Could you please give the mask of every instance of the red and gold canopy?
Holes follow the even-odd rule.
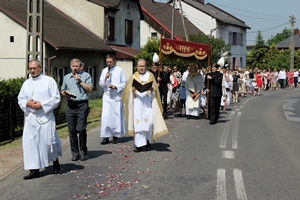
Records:
[[[206,59],[209,55],[210,50],[210,46],[207,44],[203,44],[194,42],[190,42],[174,40],[166,38],[162,38],[160,47],[163,54],[166,55],[170,55],[173,53],[178,56],[181,57],[187,58],[195,56],[194,57],[199,60],[203,60]]]

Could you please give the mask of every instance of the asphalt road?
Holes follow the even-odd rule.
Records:
[[[286,90],[266,91],[260,96],[242,98],[239,103],[231,104],[227,111],[222,111],[219,123],[215,125],[210,125],[203,115],[201,120],[189,120],[172,116],[166,120],[171,134],[158,139],[152,146],[153,151],[137,153],[132,152],[132,139],[127,135],[123,136],[118,144],[100,145],[99,128],[89,133],[88,137],[89,157],[87,161],[72,162],[69,146],[64,146],[64,156],[60,159],[63,173],[56,175],[52,174],[52,167],[42,170],[40,178],[26,181],[21,178],[29,172],[22,170],[18,171],[0,182],[0,199],[139,199],[187,200],[191,199],[210,200],[230,200],[234,199],[245,200],[289,200],[300,199],[300,133],[299,129],[300,113],[300,89]]]

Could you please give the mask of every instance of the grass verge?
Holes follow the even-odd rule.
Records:
[[[89,100],[89,109],[90,109],[87,121],[88,121],[87,129],[87,133],[88,132],[98,126],[100,126],[100,120],[102,109],[102,99],[93,99]],[[17,138],[11,142],[4,142],[1,144],[0,145],[0,150],[5,149],[12,149],[20,147],[20,146],[22,142],[21,136],[20,138]],[[69,134],[68,131],[67,123],[62,123],[64,124],[57,125],[56,129],[57,127],[58,134],[61,139],[66,138],[67,138]]]

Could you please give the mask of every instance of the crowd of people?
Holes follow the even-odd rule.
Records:
[[[239,100],[247,95],[257,96],[261,95],[261,92],[265,90],[275,90],[285,88],[292,89],[297,87],[300,83],[300,70],[293,69],[289,70],[283,68],[278,71],[270,68],[264,69],[257,68],[251,69],[240,68],[237,66],[233,69],[228,68],[228,66],[220,66],[215,63],[209,73],[208,68],[199,68],[194,64],[190,64],[182,76],[175,65],[172,71],[169,67],[170,77],[168,93],[171,93],[171,100],[167,100],[167,108],[171,107],[172,108],[179,112],[180,118],[184,112],[187,119],[199,119],[199,116],[197,112],[193,113],[188,106],[188,102],[197,104],[200,113],[204,113],[206,105],[206,95],[210,88],[207,88],[207,75],[211,75],[215,67],[222,75],[221,92],[220,109],[225,110],[228,105],[232,103],[237,103]],[[192,93],[199,94],[199,103],[195,98],[193,102],[189,101],[187,97]],[[203,79],[205,83],[204,86],[198,83],[193,82],[191,86],[189,80],[198,80]],[[195,76],[194,72],[197,67],[197,74],[201,74],[202,78]],[[173,79],[177,79],[178,86],[173,86]],[[199,92],[199,88],[194,88],[193,85],[200,87],[201,92]],[[209,87],[217,85],[213,82]],[[188,78],[189,73],[192,79]],[[211,124],[215,124],[217,122],[211,122]],[[215,95],[214,92],[210,95]],[[157,67],[153,66],[152,69]],[[210,109],[214,111],[214,108]]]
[[[147,69],[147,62],[141,58],[137,62],[137,70],[127,81],[123,69],[117,66],[115,56],[110,54],[106,56],[107,67],[103,68],[99,81],[99,85],[103,90],[100,138],[102,138],[101,145],[108,145],[110,136],[114,145],[123,134],[127,133],[134,137],[134,152],[139,152],[145,150],[151,150],[151,143],[158,138],[169,133],[164,119],[168,117],[169,109],[174,109],[180,117],[184,116],[188,119],[197,119],[208,110],[208,118],[211,125],[218,123],[220,110],[225,110],[230,103],[237,103],[239,99],[247,95],[259,96],[263,90],[274,90],[287,87],[291,89],[298,87],[300,71],[280,69],[279,73],[276,69],[252,69],[248,70],[239,68],[231,69],[220,64],[214,64],[208,69],[199,67],[194,63],[189,64],[183,74],[179,71],[177,66],[170,67],[165,65],[160,70],[157,63],[153,63],[151,69]],[[60,167],[58,156],[62,155],[61,143],[57,133],[53,110],[58,106],[61,99],[57,85],[53,78],[43,75],[41,61],[34,59],[27,64],[31,77],[24,82],[18,97],[18,102],[26,117],[23,132],[23,145],[24,169],[29,171],[29,175],[22,177],[26,180],[36,178],[40,176],[39,170],[48,166],[49,162],[53,161],[53,173],[59,173]],[[79,59],[75,58],[70,61],[70,73],[64,76],[60,93],[66,100],[66,116],[68,127],[72,161],[84,161],[88,159],[87,136],[86,130],[88,111],[88,97],[93,88],[91,80],[91,75],[84,71],[84,65]]]

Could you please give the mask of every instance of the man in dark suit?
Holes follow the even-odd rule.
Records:
[[[205,85],[208,86],[207,90],[206,90],[209,95],[209,103],[210,101],[209,108],[209,114],[210,124],[212,125],[217,123],[219,116],[220,107],[222,94],[222,88],[223,74],[222,74],[218,71],[219,65],[217,64],[213,64],[211,72],[207,74],[207,75],[205,79]]]

